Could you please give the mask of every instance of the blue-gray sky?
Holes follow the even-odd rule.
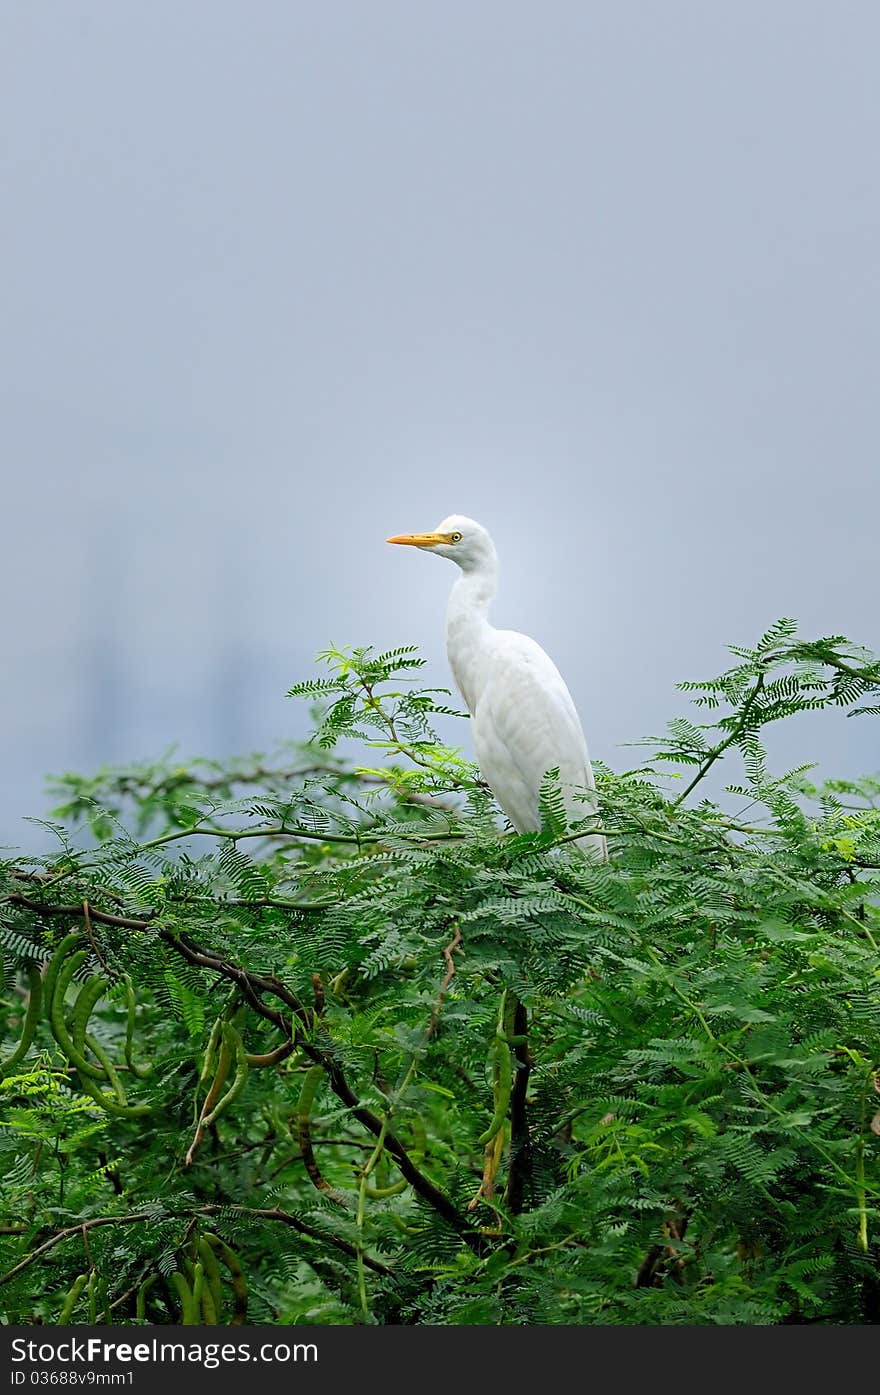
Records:
[[[878,372],[880,365],[879,9],[873,0],[533,0],[337,0],[306,4],[291,0],[72,0],[64,5],[0,3],[1,310],[0,413],[4,681],[0,693],[0,838],[17,844],[33,839],[20,815],[43,812],[45,772],[156,753],[173,741],[192,754],[265,745],[299,731],[299,715],[282,695],[325,643],[422,643],[436,681],[448,680],[441,625],[451,570],[439,561],[384,546],[388,533],[429,527],[450,511],[475,515],[494,532],[503,564],[497,621],[536,635],[569,678],[593,751],[617,766],[634,758],[621,744],[658,729],[679,706],[674,680],[719,671],[725,641],[747,642],[780,613],[799,616],[806,632],[843,631],[877,648]],[[880,767],[875,727],[828,717],[798,726],[779,758],[819,758],[826,773],[854,774]]]

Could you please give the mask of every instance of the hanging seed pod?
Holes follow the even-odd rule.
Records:
[[[151,1106],[146,1104],[130,1105],[121,1103],[116,1093],[112,1096],[104,1094],[96,1080],[89,1076],[81,1075],[80,1080],[83,1088],[103,1110],[111,1114],[122,1117],[135,1118],[143,1117],[151,1112]]]
[[[136,1303],[136,1317],[140,1320],[146,1321],[146,1302],[149,1291],[156,1282],[159,1276],[154,1272],[142,1281],[137,1290]]]
[[[494,1100],[494,1112],[489,1127],[479,1137],[477,1141],[480,1145],[487,1145],[500,1133],[505,1124],[509,1107],[512,1084],[512,1058],[510,1048],[502,1035],[496,1035],[492,1045],[493,1074],[495,1079]]]
[[[246,1082],[249,1069],[241,1038],[231,1021],[223,1024],[222,1039],[230,1058],[230,1065],[234,1059],[236,1069],[232,1082],[226,1092],[217,1102],[209,1113],[203,1117],[202,1124],[206,1128],[218,1118],[242,1091]]]
[[[127,1106],[127,1097],[120,1078],[106,1051],[100,1042],[90,1034],[86,1033],[85,1041],[106,1072],[108,1081],[113,1089],[117,1104],[121,1106]]]
[[[233,1295],[233,1314],[230,1325],[244,1325],[247,1319],[248,1305],[248,1294],[246,1277],[237,1255],[229,1245],[213,1232],[205,1232],[205,1239],[228,1269]]]
[[[205,1310],[209,1301],[213,1312],[210,1323],[215,1324],[220,1321],[223,1305],[223,1298],[220,1266],[215,1251],[205,1237],[201,1236],[198,1241],[198,1254],[204,1270],[205,1284],[203,1291],[203,1311],[206,1323],[210,1321]]]
[[[134,1076],[142,1079],[147,1077],[151,1072],[152,1068],[150,1064],[138,1065],[133,1058],[133,1043],[136,1020],[136,1001],[131,978],[126,972],[123,976],[123,983],[125,988],[127,1013],[126,1022],[126,1034],[124,1051],[126,1063]]]
[[[106,990],[106,980],[100,975],[94,975],[83,985],[78,994],[71,1018],[72,1038],[74,1047],[81,1050],[84,1044],[89,1020],[96,1005]]]
[[[409,1184],[405,1178],[401,1178],[396,1182],[390,1185],[383,1187],[373,1187],[368,1183],[365,1189],[366,1195],[372,1199],[384,1199],[401,1193],[406,1190]]]
[[[220,1042],[223,1022],[222,1014],[214,1020],[207,1044],[199,1077],[199,1084],[206,1084],[214,1067],[218,1046]]]
[[[195,1315],[195,1324],[199,1325],[203,1311],[204,1271],[201,1262],[196,1262],[194,1269],[194,1274],[192,1286],[192,1302]]]
[[[64,1011],[66,993],[74,974],[88,958],[88,950],[78,950],[68,958],[59,971],[54,981],[52,1001],[48,1004],[49,1022],[53,1035],[64,1054],[82,1075],[101,1080],[106,1079],[106,1072],[103,1067],[88,1060],[81,1050],[77,1048],[66,1026]]]
[[[87,1271],[77,1277],[65,1298],[58,1320],[58,1325],[63,1326],[68,1324],[78,1301],[89,1279],[89,1272]]]
[[[47,1014],[50,1012],[54,996],[55,984],[62,965],[70,953],[82,942],[83,936],[78,930],[67,935],[60,943],[56,949],[49,963],[44,983],[44,992],[43,997]]]
[[[29,994],[21,1036],[18,1043],[11,1053],[4,1061],[0,1061],[0,1080],[6,1075],[14,1073],[14,1068],[25,1056],[32,1042],[41,1011],[43,985],[39,965],[35,963],[28,966]]]
[[[170,1277],[181,1303],[181,1325],[199,1325],[200,1313],[196,1306],[193,1290],[184,1274],[178,1270],[173,1273]]]

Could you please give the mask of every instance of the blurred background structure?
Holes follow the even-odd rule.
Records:
[[[263,747],[301,732],[303,716],[282,696],[326,643],[423,644],[437,682],[448,681],[441,636],[449,569],[404,558],[382,540],[461,510],[492,529],[504,564],[496,621],[532,633],[561,666],[581,710],[592,752],[617,767],[637,759],[620,745],[654,731],[683,706],[673,682],[719,671],[726,641],[749,643],[779,614],[797,614],[806,633],[841,631],[878,648],[878,371],[880,360],[879,8],[869,0],[741,0],[735,5],[694,0],[429,0],[204,2],[73,0],[68,5],[2,5],[0,55],[1,189],[0,467],[2,471],[3,684],[0,688],[0,842],[31,845],[38,835],[20,818],[45,811],[44,774],[162,752],[212,755]],[[880,768],[875,724],[821,717],[779,759],[817,758],[826,773],[856,774]]]

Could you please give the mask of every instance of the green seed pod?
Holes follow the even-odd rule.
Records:
[[[90,1062],[75,1045],[67,1029],[64,1017],[64,1005],[66,992],[71,980],[78,969],[88,959],[88,950],[79,950],[68,958],[58,973],[54,983],[53,997],[49,1007],[49,1022],[53,1035],[67,1058],[82,1074],[98,1079],[104,1079],[106,1074],[103,1068]]]
[[[194,1160],[203,1139],[206,1127],[216,1116],[217,1112],[226,1106],[227,1096],[220,1095],[235,1056],[235,1047],[228,1030],[229,1024],[218,1018],[211,1035],[212,1042],[217,1031],[220,1038],[220,1047],[214,1078],[203,1102],[198,1117],[195,1134],[185,1157],[184,1166],[189,1167]],[[213,1051],[209,1040],[209,1050],[206,1054],[206,1064],[213,1061]]]
[[[509,1046],[503,1037],[496,1035],[493,1041],[492,1052],[495,1077],[495,1104],[493,1116],[488,1128],[477,1140],[478,1144],[485,1145],[495,1138],[504,1126],[509,1108],[512,1083],[512,1058]]]
[[[203,1127],[207,1121],[208,1117],[221,1097],[221,1091],[234,1060],[234,1049],[224,1028],[221,1026],[219,1055],[217,1057],[216,1070],[209,1090],[203,1103],[200,1122]]]
[[[19,1042],[5,1061],[0,1061],[0,1080],[4,1075],[13,1073],[13,1069],[25,1056],[32,1042],[40,1014],[42,1002],[42,980],[39,965],[35,963],[28,966],[29,988],[29,997]]]
[[[207,1282],[207,1278],[205,1278],[202,1289],[200,1302],[201,1308],[201,1319],[204,1325],[211,1326],[218,1325],[219,1319],[215,1305],[213,1295]]]
[[[82,932],[76,931],[69,934],[62,940],[53,955],[46,973],[43,997],[47,1014],[51,1012],[56,981],[62,965],[67,957],[82,940]]]
[[[146,1302],[148,1293],[150,1289],[156,1282],[158,1278],[158,1274],[154,1272],[142,1281],[137,1290],[136,1305],[136,1317],[140,1320],[146,1321]]]
[[[179,1271],[175,1271],[171,1276],[171,1282],[176,1290],[181,1303],[181,1325],[199,1325],[200,1314],[195,1305],[193,1291],[185,1275]]]
[[[97,1296],[100,1300],[101,1315],[100,1320],[101,1325],[108,1326],[113,1325],[113,1316],[110,1302],[109,1287],[107,1279],[103,1276],[99,1276],[97,1286]]]
[[[275,1065],[283,1061],[293,1053],[294,1046],[292,1041],[286,1041],[273,1050],[265,1053],[246,1053],[246,1058],[249,1066],[264,1067]]]
[[[192,1288],[192,1302],[195,1315],[194,1320],[194,1325],[198,1325],[202,1316],[203,1308],[202,1304],[204,1288],[204,1270],[201,1262],[196,1262],[194,1269],[194,1274]]]
[[[301,1130],[303,1126],[308,1126],[314,1101],[325,1073],[323,1065],[315,1064],[308,1069],[304,1076],[298,1103],[296,1114],[298,1126]]]
[[[80,1074],[80,1081],[83,1088],[103,1110],[113,1115],[131,1118],[139,1118],[151,1112],[151,1106],[144,1104],[134,1105],[122,1104],[116,1096],[105,1095],[94,1078]]]
[[[204,1270],[205,1280],[205,1285],[203,1293],[203,1313],[205,1313],[205,1322],[209,1321],[206,1312],[206,1299],[209,1299],[214,1315],[210,1323],[215,1324],[219,1322],[223,1304],[222,1284],[220,1268],[216,1253],[205,1237],[201,1236],[198,1241],[198,1253]]]
[[[238,1257],[232,1248],[215,1233],[205,1232],[205,1239],[228,1269],[233,1293],[233,1314],[230,1325],[244,1325],[247,1319],[248,1303],[247,1281]]]
[[[106,990],[106,980],[100,975],[95,975],[88,980],[79,991],[71,1018],[72,1038],[75,1047],[80,1050],[84,1045],[88,1022],[97,1003]]]
[[[222,1030],[223,1041],[234,1060],[236,1068],[233,1080],[225,1093],[201,1123],[206,1127],[215,1121],[229,1106],[241,1092],[246,1082],[249,1069],[242,1041],[237,1029],[230,1023],[225,1023]]]
[[[125,1046],[124,1051],[126,1063],[134,1076],[142,1079],[147,1077],[151,1072],[152,1068],[150,1064],[138,1065],[133,1059],[133,1041],[136,1022],[136,1000],[130,975],[126,973],[122,976],[125,988],[127,1013]]]
[[[113,1089],[117,1103],[122,1106],[127,1106],[127,1097],[120,1078],[106,1051],[100,1042],[90,1034],[86,1033],[85,1041],[104,1069],[110,1084]]]
[[[297,1128],[297,1137],[304,1166],[307,1174],[313,1185],[324,1194],[336,1201],[347,1203],[348,1199],[324,1178],[315,1156],[311,1135],[311,1113],[317,1093],[325,1075],[324,1066],[315,1063],[305,1073],[298,1103],[295,1114],[291,1116],[291,1122],[295,1117]]]
[[[417,1162],[424,1156],[428,1148],[427,1132],[422,1118],[417,1114],[411,1121],[411,1129],[413,1141],[413,1145],[409,1150],[413,1161]]]
[[[222,1015],[215,1018],[209,1037],[199,1077],[199,1084],[205,1084],[209,1078],[213,1069],[218,1046],[220,1041],[223,1023]]]
[[[63,1326],[69,1323],[77,1303],[89,1279],[89,1274],[87,1270],[77,1277],[65,1298],[58,1320],[58,1325]]]
[[[367,1184],[366,1189],[366,1195],[373,1199],[381,1199],[393,1196],[401,1193],[406,1189],[409,1184],[405,1178],[401,1178],[396,1183],[383,1187],[373,1187]]]

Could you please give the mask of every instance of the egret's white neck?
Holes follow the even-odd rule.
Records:
[[[497,589],[497,564],[494,558],[483,560],[478,567],[462,572],[452,589],[448,602],[446,635],[448,656],[455,680],[472,715],[484,682],[484,669],[490,647],[488,640],[493,628],[488,619],[488,611]]]

